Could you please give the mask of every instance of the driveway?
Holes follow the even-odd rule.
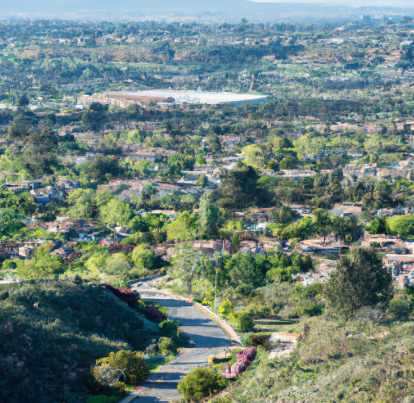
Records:
[[[177,319],[183,329],[194,343],[193,347],[182,350],[175,360],[160,368],[159,372],[151,374],[149,380],[144,384],[142,389],[136,392],[136,398],[124,399],[124,402],[131,401],[138,403],[158,403],[171,402],[182,398],[177,389],[178,382],[183,377],[194,369],[200,366],[207,366],[208,357],[215,354],[224,348],[232,346],[232,342],[228,338],[225,332],[212,320],[201,312],[192,304],[178,298],[161,293],[145,285],[136,288],[143,300],[152,300],[161,304],[167,307],[170,319]]]

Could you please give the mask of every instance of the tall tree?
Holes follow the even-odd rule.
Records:
[[[195,239],[197,232],[198,223],[197,222],[196,216],[187,211],[180,214],[167,228],[167,236],[169,240],[180,241],[185,241]]]
[[[52,174],[59,165],[58,152],[58,144],[59,144],[57,135],[48,127],[45,127],[40,133],[36,132],[31,132],[28,138],[25,151],[23,155],[23,159],[25,168],[32,176],[37,178],[47,174]]]
[[[313,221],[314,229],[317,234],[323,237],[325,244],[326,238],[331,232],[332,230],[332,223],[331,216],[327,212],[322,209],[316,209],[314,212],[314,216]]]
[[[219,227],[220,221],[220,210],[212,201],[208,196],[203,196],[200,201],[199,224],[200,236],[204,237],[208,237],[216,235]]]
[[[373,248],[364,248],[356,246],[350,249],[349,253],[341,258],[337,270],[333,274],[327,285],[326,294],[331,307],[334,311],[339,312],[347,318],[354,316],[357,311],[363,307],[370,306],[380,306],[385,307],[391,299],[393,294],[393,288],[391,276],[383,266],[381,260]]]
[[[222,170],[221,179],[223,186],[219,189],[214,191],[211,196],[213,201],[215,201],[219,207],[233,210],[245,208],[251,206],[265,206],[271,204],[273,198],[271,193],[259,185],[259,181],[260,177],[253,167],[244,165],[240,161],[234,170]]]
[[[82,119],[82,123],[88,130],[95,131],[99,131],[103,127],[106,122],[108,118],[107,114],[108,112],[108,107],[99,103],[92,103],[86,110],[83,114]]]

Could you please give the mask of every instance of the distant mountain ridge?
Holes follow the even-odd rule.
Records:
[[[332,6],[320,4],[307,4],[293,3],[259,3],[246,0],[125,0],[116,1],[111,0],[3,0],[0,11],[1,16],[13,14],[19,15],[34,16],[42,14],[58,17],[62,17],[63,14],[80,15],[84,18],[94,18],[95,13],[105,13],[121,15],[127,13],[125,17],[131,14],[146,15],[174,15],[193,16],[205,13],[220,14],[226,15],[231,19],[243,17],[265,20],[273,20],[279,18],[281,14],[303,16],[303,15],[324,16],[332,14],[342,16],[359,14],[368,10],[374,12],[407,13],[411,9],[385,7],[363,7],[359,8],[344,6]],[[413,7],[410,13],[414,13]]]

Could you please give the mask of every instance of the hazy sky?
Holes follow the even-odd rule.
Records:
[[[403,7],[414,7],[414,0],[251,0],[257,2],[280,3],[317,3],[333,5],[359,6],[380,6]]]

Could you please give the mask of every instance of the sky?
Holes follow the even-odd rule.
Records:
[[[277,3],[316,3],[333,5],[356,6],[379,6],[402,7],[414,7],[414,0],[251,0],[256,2]]]

